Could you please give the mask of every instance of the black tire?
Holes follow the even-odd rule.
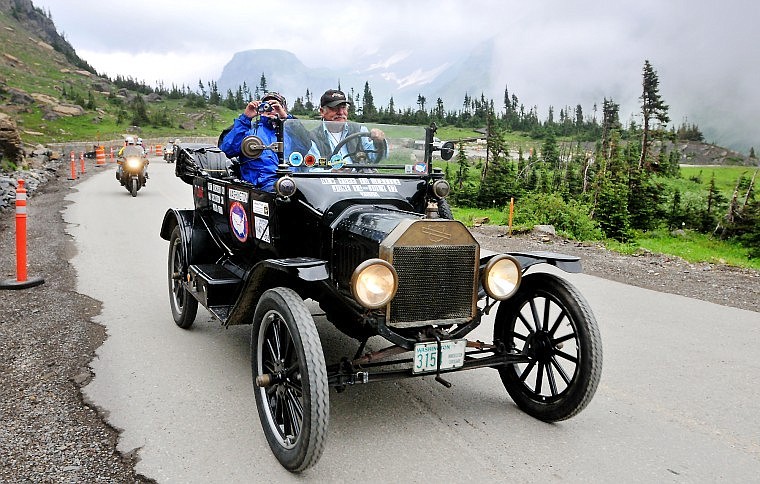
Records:
[[[440,218],[451,220],[454,220],[454,217],[451,208],[446,200],[442,199],[438,202],[438,213]]]
[[[516,294],[508,300],[501,302],[495,318],[494,339],[503,342],[507,348],[523,352],[529,356],[531,363],[521,363],[499,368],[501,379],[508,393],[521,409],[535,418],[549,422],[564,420],[574,416],[586,407],[595,393],[601,376],[602,362],[602,349],[600,333],[590,307],[581,294],[568,281],[547,273],[534,273],[524,277]]]
[[[181,238],[180,227],[176,226],[172,231],[169,244],[168,265],[168,274],[169,300],[174,321],[180,328],[187,329],[191,327],[197,315],[198,301],[184,288],[183,281],[187,274],[188,262],[184,247]]]
[[[282,466],[292,472],[300,472],[314,465],[319,459],[324,449],[329,419],[329,390],[326,369],[322,347],[314,321],[301,297],[291,289],[279,287],[265,291],[257,305],[253,322],[251,341],[251,361],[255,395],[260,421],[271,450]],[[271,375],[274,381],[268,387],[258,387],[255,380],[262,375]]]
[[[139,182],[137,178],[132,178],[131,181],[130,185],[129,190],[132,196],[132,197],[136,197],[138,189],[139,189],[138,184]]]

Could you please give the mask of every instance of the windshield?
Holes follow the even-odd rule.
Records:
[[[287,119],[284,124],[284,160],[295,173],[343,172],[350,173],[354,172],[396,174],[425,174],[429,170],[424,161],[424,150],[420,140],[425,140],[425,128],[418,126],[391,125],[364,123],[325,122],[317,120]]]

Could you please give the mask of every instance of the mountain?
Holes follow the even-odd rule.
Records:
[[[97,73],[88,63],[80,58],[71,44],[62,36],[58,32],[54,23],[44,11],[33,5],[32,0],[0,0],[0,12],[6,12],[30,32],[32,32],[43,42],[49,45],[56,51],[62,53],[71,64],[79,69],[83,69],[93,74]]]
[[[457,60],[427,56],[423,65],[419,57],[408,51],[393,52],[384,56],[377,54],[359,59],[349,71],[325,68],[309,68],[290,51],[270,49],[256,49],[239,52],[225,65],[217,84],[223,96],[230,88],[233,92],[245,82],[251,92],[259,85],[261,76],[265,76],[268,89],[280,92],[289,99],[305,96],[307,88],[312,95],[312,101],[316,103],[321,93],[328,89],[340,87],[349,94],[353,91],[354,99],[363,93],[365,82],[369,83],[376,107],[387,106],[392,95],[396,107],[417,107],[418,94],[426,97],[426,107],[431,108],[439,97],[443,100],[445,109],[454,110],[461,106],[466,92],[472,97],[479,97],[482,92],[486,97],[498,99],[503,94],[484,92],[492,83],[490,74],[493,70],[493,47],[491,42],[485,42],[473,48],[469,55]]]

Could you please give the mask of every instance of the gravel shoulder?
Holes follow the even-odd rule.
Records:
[[[29,199],[28,238],[27,244],[29,277],[44,277],[45,283],[34,288],[0,291],[0,455],[0,482],[123,482],[148,483],[153,481],[134,472],[135,455],[121,455],[116,449],[118,431],[104,422],[104,416],[83,401],[80,390],[93,376],[89,366],[97,349],[107,336],[103,327],[90,320],[100,312],[100,302],[75,292],[76,274],[69,262],[76,249],[65,228],[60,212],[65,204],[64,198],[72,188],[65,169],[59,169],[56,178],[34,193]],[[505,227],[483,226],[472,230],[483,247],[497,251],[551,251],[581,256],[585,273],[633,285],[700,299],[727,306],[756,311],[760,300],[760,272],[710,264],[691,264],[677,258],[645,253],[638,256],[624,256],[610,252],[597,245],[581,244],[542,234],[533,234],[507,237]],[[15,215],[11,208],[0,213],[0,280],[15,280]]]

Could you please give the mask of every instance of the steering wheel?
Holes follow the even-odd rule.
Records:
[[[383,143],[383,149],[379,150],[369,150],[365,151],[360,142],[357,149],[353,152],[350,152],[340,159],[344,159],[349,157],[356,162],[364,162],[369,160],[365,153],[378,153],[378,159],[382,157],[383,155],[385,143]],[[371,137],[371,133],[367,131],[361,131],[347,136],[338,143],[333,150],[329,158],[330,160],[334,156],[339,153],[343,146],[347,144],[349,141],[360,138]]]

